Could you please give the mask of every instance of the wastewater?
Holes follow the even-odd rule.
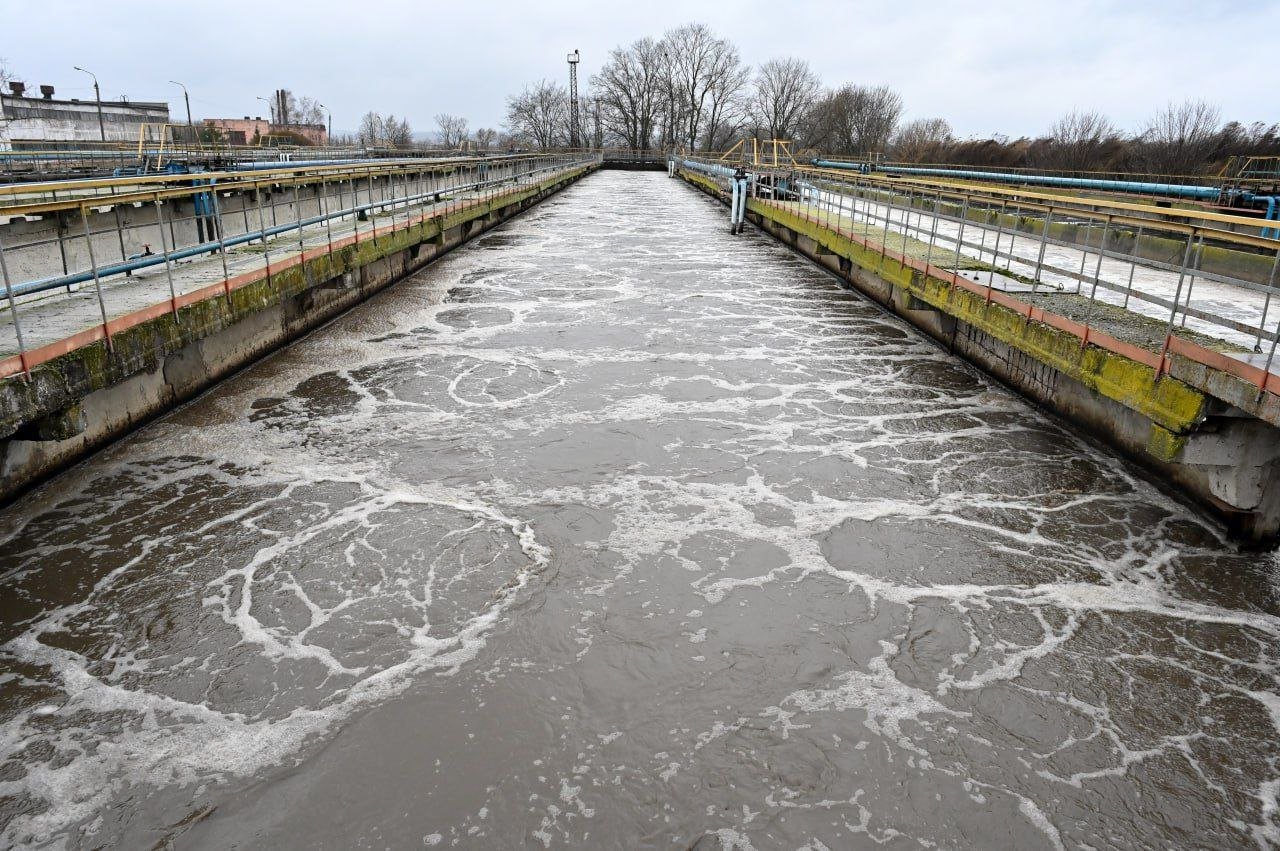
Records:
[[[0,513],[0,845],[29,847],[1001,848],[1273,847],[1280,843],[1280,566],[1274,554],[1237,550],[1218,527],[1103,446],[1080,436],[759,232],[730,237],[725,208],[663,174],[599,172],[87,460]]]

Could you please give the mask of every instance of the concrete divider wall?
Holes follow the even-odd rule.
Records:
[[[477,201],[448,215],[427,218],[334,248],[309,251],[302,261],[273,263],[270,277],[261,272],[226,288],[220,279],[179,310],[176,320],[166,302],[146,316],[122,317],[110,340],[96,339],[31,369],[30,381],[18,376],[0,381],[0,501],[5,502],[87,454],[192,397],[224,377],[312,329],[475,236],[517,214],[592,171],[597,166],[583,166],[490,201]]]
[[[766,232],[818,263],[870,298],[1070,424],[1106,441],[1174,487],[1169,490],[1212,511],[1242,540],[1253,545],[1274,546],[1280,533],[1280,405],[1272,393],[1262,393],[1236,376],[1199,364],[1190,367],[1175,356],[1167,372],[1087,342],[1076,336],[915,268],[878,248],[833,231],[794,211],[751,199],[746,217]],[[678,173],[687,183],[723,201],[726,193],[705,176],[683,170]]]

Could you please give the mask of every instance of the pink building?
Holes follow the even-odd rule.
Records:
[[[207,118],[203,120],[203,126],[218,130],[230,145],[254,145],[271,133],[271,126],[270,122],[260,117],[251,118],[246,116],[242,119],[220,118]]]

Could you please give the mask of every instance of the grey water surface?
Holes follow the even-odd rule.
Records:
[[[237,847],[1104,848],[1273,846],[1280,842],[1280,626],[1275,555],[1235,551],[1211,522],[1168,497],[1110,451],[1081,438],[758,232],[729,237],[726,209],[662,174],[601,173],[590,177],[79,466],[0,514],[0,834],[9,846]]]

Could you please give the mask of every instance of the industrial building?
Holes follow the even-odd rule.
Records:
[[[53,85],[40,85],[39,96],[28,95],[24,83],[11,81],[7,92],[0,92],[0,150],[39,147],[52,142],[136,142],[144,125],[160,126],[169,122],[169,107],[167,103],[120,100],[103,101],[56,98]]]

